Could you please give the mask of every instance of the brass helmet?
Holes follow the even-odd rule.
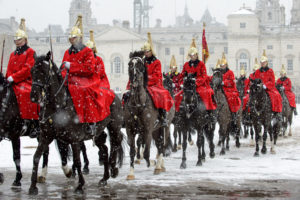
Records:
[[[173,54],[171,60],[170,65],[170,69],[178,68],[177,67],[177,65],[176,60],[174,55]]]
[[[217,63],[214,69],[219,69],[220,67],[220,63],[221,63],[220,59],[218,59]]]
[[[246,76],[246,72],[243,64],[241,71],[240,69],[240,75],[242,76]]]
[[[90,30],[90,39],[86,42],[86,46],[92,49],[93,49],[94,52],[97,53],[97,50],[94,38],[94,34],[93,30]]]
[[[258,60],[259,59],[255,58],[255,63],[253,69],[254,72],[260,68],[260,66],[258,62]]]
[[[285,69],[285,66],[283,64],[280,72],[281,77],[282,76],[285,76],[287,73]]]
[[[69,38],[78,37],[82,37],[83,35],[83,28],[82,19],[82,15],[78,15],[78,16],[77,20],[75,24],[72,28],[70,33]]]
[[[262,55],[260,60],[261,64],[263,62],[268,62],[268,59],[266,55],[266,50],[263,50],[263,55]]]
[[[152,40],[151,33],[149,32],[147,33],[148,41],[144,43],[143,47],[140,49],[143,51],[151,51],[154,56],[156,55],[154,49]]]
[[[17,40],[24,38],[27,39],[28,37],[26,31],[25,20],[26,19],[22,18],[18,29],[15,34],[14,39]]]
[[[193,38],[192,41],[190,48],[188,52],[189,57],[190,56],[198,54],[198,50],[196,44],[195,38]]]
[[[220,64],[220,66],[225,65],[227,64],[227,60],[226,59],[225,54],[223,51],[222,58]]]

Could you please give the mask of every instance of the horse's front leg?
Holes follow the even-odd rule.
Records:
[[[174,141],[173,150],[171,151],[176,152],[177,152],[177,133],[178,129],[176,125],[174,125],[174,129],[173,133]]]
[[[163,162],[164,143],[164,130],[165,132],[167,128],[160,128],[159,130],[154,133],[155,142],[157,149],[157,159],[156,166],[154,172],[155,175],[157,175],[164,171],[165,171],[165,167],[164,169],[162,168]]]
[[[198,160],[196,166],[202,166],[202,153],[201,153],[203,142],[203,137],[202,139],[203,134],[203,130],[202,129],[198,129],[200,130],[197,130],[197,139],[198,155]]]
[[[0,174],[0,185],[2,185],[4,181],[4,176],[1,172]]]
[[[84,161],[83,173],[85,174],[89,174],[89,162],[87,154],[86,147],[84,142],[81,142],[80,147],[83,157]]]
[[[43,154],[43,159],[42,170],[41,174],[38,178],[38,183],[45,183],[48,170],[48,162],[49,152],[49,148],[50,147],[46,146]]]
[[[16,167],[16,176],[14,181],[12,185],[13,186],[17,186],[15,187],[21,186],[22,172],[21,173],[20,160],[21,162],[20,153],[20,137],[17,138],[12,140],[13,155],[13,159]]]
[[[271,125],[266,124],[268,125],[264,125],[263,141],[263,145],[261,151],[262,154],[266,154],[267,150],[266,145],[267,136],[269,131],[271,131],[270,126]]]
[[[187,140],[187,131],[183,131],[182,133],[183,139],[182,148],[183,146],[182,153],[182,162],[180,166],[180,169],[186,169],[186,156]]]
[[[40,159],[43,153],[47,147],[53,140],[54,139],[49,139],[47,140],[43,138],[40,139],[40,140],[37,148],[33,158],[33,167],[31,179],[31,184],[29,190],[29,194],[32,195],[37,195],[38,193],[38,188],[36,187],[37,181],[38,167]]]
[[[260,133],[261,129],[259,124],[258,123],[257,121],[255,125],[254,123],[255,136],[255,140],[256,146],[254,156],[257,157],[259,156],[259,147]]]
[[[99,148],[99,152],[103,153],[102,154],[98,156],[101,156],[101,160],[103,161],[104,167],[104,173],[103,178],[99,181],[98,185],[100,186],[104,186],[107,185],[107,180],[108,180],[110,176],[109,171],[109,166],[108,153],[108,149],[105,143],[107,135],[105,134],[100,134],[99,136],[95,138],[95,143],[98,148]]]
[[[127,177],[127,180],[133,180],[135,179],[134,170],[134,160],[136,152],[135,147],[135,134],[131,128],[126,128],[126,130],[128,138],[128,144],[130,147],[130,172]]]
[[[59,141],[61,140],[56,140],[57,144],[61,159],[62,169],[66,177],[69,178],[73,175],[74,177],[76,173],[75,170],[74,168],[74,171],[70,168],[69,168],[67,164],[68,164],[69,145],[69,144]],[[72,173],[74,172],[74,174]]]
[[[73,160],[75,167],[77,170],[79,180],[77,188],[75,189],[75,193],[83,194],[83,187],[85,183],[85,182],[81,169],[80,151],[80,143],[73,143],[75,144],[71,144],[72,149],[73,153]]]

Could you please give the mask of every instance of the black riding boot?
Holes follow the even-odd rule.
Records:
[[[167,114],[166,110],[162,109],[158,109],[160,110],[160,114],[161,122],[162,127],[167,127],[168,125]]]
[[[32,120],[26,119],[25,119],[24,118],[23,123],[22,129],[20,134],[21,136],[26,135],[26,134],[30,127],[31,121]]]
[[[294,115],[298,115],[297,110],[297,108],[294,108]]]

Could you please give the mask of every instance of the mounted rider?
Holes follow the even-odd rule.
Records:
[[[250,79],[246,77],[246,72],[244,66],[242,66],[242,68],[240,72],[240,78],[239,78],[242,82],[243,80],[244,86],[244,95],[245,97],[247,93],[247,89],[246,86],[249,85],[250,80],[248,80]]]
[[[100,86],[104,88],[110,89],[110,84],[107,76],[105,72],[105,68],[104,63],[101,57],[99,56],[97,56],[98,50],[97,52],[96,44],[94,39],[94,35],[93,30],[90,30],[90,38],[86,44],[86,46],[92,49],[94,54],[94,58],[97,60],[95,61],[96,67],[96,72],[98,73],[100,81]]]
[[[197,73],[196,84],[196,90],[204,104],[206,108],[209,119],[210,118],[215,121],[214,112],[216,109],[216,103],[213,98],[214,93],[207,79],[208,78],[205,64],[201,61],[199,60],[198,55],[198,51],[196,45],[195,39],[193,39],[190,48],[188,52],[188,56],[190,57],[190,61],[186,62],[183,67],[182,71],[180,74],[180,83],[183,84],[183,79],[185,75],[185,73]],[[176,106],[176,111],[179,111],[179,107],[181,103],[183,96],[183,91],[180,91],[182,92],[176,94],[175,98]]]
[[[68,90],[70,94],[78,117],[77,121],[80,123],[89,123],[90,130],[86,132],[93,134],[95,133],[95,123],[103,120],[110,115],[110,106],[114,99],[115,95],[110,91],[106,89],[102,89],[100,86],[100,82],[98,70],[95,64],[95,59],[93,50],[83,44],[82,39],[83,41],[82,17],[83,16],[79,15],[76,23],[74,27],[73,27],[69,36],[69,42],[71,43],[71,47],[67,50],[65,52],[62,62],[62,75],[64,79],[68,72]]]
[[[181,91],[180,80],[180,72],[179,74],[178,69],[176,61],[174,54],[171,59],[170,65],[170,69],[169,73],[168,73],[173,82],[174,86],[173,85],[173,90],[174,94],[176,94]]]
[[[276,85],[278,85],[282,87],[291,107],[292,107],[295,115],[297,115],[296,103],[295,99],[295,95],[292,90],[292,85],[291,80],[287,77],[287,73],[285,69],[284,65],[282,65],[282,68],[280,72],[280,78],[277,80]]]
[[[34,65],[35,61],[35,51],[28,46],[28,37],[26,32],[25,19],[22,18],[19,28],[16,32],[14,38],[14,42],[16,46],[16,50],[10,54],[10,57],[7,68],[6,77],[8,81],[12,86],[16,96],[20,112],[20,118],[24,119],[23,134],[27,131],[27,129],[30,125],[35,127],[29,134],[30,137],[36,137],[39,130],[38,122],[39,116],[39,108],[38,104],[31,102],[30,95],[32,84],[31,69]],[[33,119],[33,124],[31,123]]]
[[[232,115],[232,121],[235,123],[237,120],[237,112],[239,111],[241,104],[241,100],[240,100],[238,91],[236,87],[235,78],[233,71],[229,69],[227,61],[224,52],[223,54],[220,65],[221,69],[223,69],[223,81],[222,83],[224,92]]]
[[[264,51],[260,61],[261,65],[261,67],[258,71],[257,69],[254,76],[255,79],[261,79],[264,85],[263,86],[263,87],[266,91],[268,94],[270,98],[272,106],[272,110],[275,114],[276,118],[281,121],[282,121],[281,113],[282,111],[282,99],[280,94],[276,88],[275,85],[275,77],[274,73],[272,69],[268,67],[268,58],[267,58],[265,50]]]
[[[249,80],[254,80],[255,78],[254,76],[256,71],[259,69],[260,69],[260,65],[258,64],[258,60],[259,59],[255,58],[255,64],[253,68],[253,73],[251,73],[248,79],[249,81],[245,85],[245,89],[244,91],[246,92],[244,97],[243,100],[243,111],[245,111],[248,106],[248,112],[250,112],[249,106],[247,105],[249,100],[249,93],[251,81]]]

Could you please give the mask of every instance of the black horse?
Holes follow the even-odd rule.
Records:
[[[168,124],[169,126],[164,128],[158,122],[160,117],[158,109],[156,109],[152,100],[147,90],[147,84],[148,76],[146,67],[145,67],[143,59],[144,54],[143,50],[138,52],[134,52],[130,54],[129,69],[129,78],[131,85],[129,94],[129,98],[125,101],[124,108],[125,113],[124,115],[126,130],[128,138],[128,143],[130,147],[130,172],[128,176],[127,175],[127,180],[131,180],[135,179],[134,172],[134,158],[136,153],[135,144],[135,136],[138,134],[142,141],[145,145],[144,155],[143,156],[147,163],[148,168],[150,165],[150,149],[152,138],[154,139],[157,149],[157,160],[155,169],[154,174],[158,174],[161,172],[165,171],[163,156],[164,150],[168,144],[169,138],[169,127],[171,122],[174,116],[175,110],[173,106],[167,114]]]
[[[250,90],[250,96],[249,101],[251,118],[253,121],[255,132],[256,148],[254,156],[259,156],[259,134],[263,126],[264,130],[263,135],[263,145],[261,151],[264,155],[267,151],[266,144],[267,135],[269,132],[271,143],[271,153],[275,153],[275,148],[277,137],[281,127],[281,123],[276,116],[273,115],[271,101],[267,93],[263,87],[263,83],[261,79],[256,79],[254,80],[250,79],[251,83]]]
[[[14,181],[12,185],[15,186],[21,186],[22,173],[20,164],[21,160],[20,151],[20,136],[27,136],[33,131],[37,131],[37,126],[36,121],[31,120],[31,121],[25,123],[21,118],[16,97],[12,86],[4,77],[2,73],[0,73],[0,103],[1,101],[0,108],[0,140],[6,138],[12,141],[13,154],[13,158],[15,163],[16,169],[16,176]],[[47,169],[48,163],[49,148],[46,148],[43,155],[43,164],[42,166],[44,170]]]
[[[282,114],[283,118],[282,127],[282,136],[286,137],[286,133],[289,126],[289,131],[288,135],[291,136],[292,136],[291,125],[292,125],[293,117],[293,108],[290,106],[289,101],[284,91],[284,87],[283,89],[282,85],[276,85],[276,87],[280,94],[282,98]]]
[[[242,111],[242,123],[244,127],[244,138],[247,138],[250,131],[251,138],[253,141],[254,133],[252,122],[250,116],[250,112],[248,112],[249,105],[250,104],[246,105],[246,109]],[[236,82],[237,89],[239,93],[239,97],[240,97],[242,103],[241,107],[243,107],[243,103],[244,103],[243,99],[245,95],[245,81],[244,83],[245,78],[241,77],[237,79],[237,84]]]
[[[214,151],[213,136],[215,127],[215,123],[210,119],[207,113],[206,108],[204,104],[196,90],[196,80],[197,74],[191,74],[185,73],[183,85],[183,98],[181,104],[181,108],[178,113],[180,117],[182,122],[181,126],[183,129],[183,149],[182,162],[180,166],[181,170],[186,168],[186,159],[187,137],[190,128],[197,130],[197,138],[198,156],[198,160],[195,166],[202,166],[202,163],[205,159],[205,152],[204,148],[205,140],[204,136],[205,134],[209,142],[210,152],[210,156],[212,159],[215,155]]]
[[[81,169],[80,152],[80,142],[93,138],[96,145],[104,154],[104,175],[102,180],[100,180],[99,185],[106,185],[109,177],[109,166],[111,169],[111,176],[115,178],[118,174],[117,162],[121,167],[123,159],[123,151],[122,144],[123,136],[120,130],[122,125],[122,116],[121,102],[116,96],[110,107],[111,114],[104,120],[95,124],[95,136],[86,132],[90,131],[89,124],[83,123],[76,123],[77,115],[70,95],[66,85],[68,74],[63,81],[60,71],[56,66],[54,62],[50,59],[52,53],[48,52],[47,56],[41,56],[36,58],[35,64],[31,71],[33,82],[31,93],[31,98],[33,102],[37,102],[41,105],[40,122],[41,133],[38,147],[34,155],[33,164],[33,171],[31,179],[31,185],[29,189],[29,194],[38,194],[38,189],[36,186],[38,165],[41,155],[53,140],[57,139],[71,145],[73,153],[73,161],[77,170],[79,181],[79,185],[74,192],[83,193],[84,180]],[[108,150],[105,144],[106,139],[106,135],[101,134],[106,126],[109,130],[111,147],[110,157],[108,160]]]
[[[177,111],[176,113],[175,111],[175,115],[172,122],[174,124],[174,128],[173,135],[174,139],[173,152],[176,152],[182,148],[182,136],[183,130],[181,126],[181,123],[180,118]],[[174,85],[173,81],[170,76],[171,75],[165,74],[163,74],[164,79],[163,82],[164,87],[168,90],[173,98],[174,100],[174,90],[173,92]],[[195,133],[195,131],[190,128],[190,129],[188,132],[188,140],[190,145],[192,146],[194,143],[192,139],[192,133]],[[178,138],[178,146],[177,143],[177,136]]]

